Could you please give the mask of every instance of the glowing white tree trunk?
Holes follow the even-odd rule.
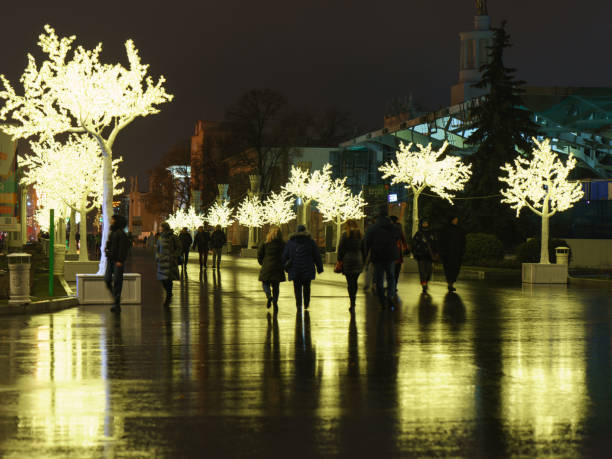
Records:
[[[76,211],[71,207],[70,214],[70,222],[69,243],[69,247],[68,254],[76,254]]]
[[[103,152],[103,186],[102,209],[103,220],[102,225],[101,256],[98,272],[98,274],[104,274],[106,269],[107,259],[106,260],[105,250],[110,231],[110,220],[113,213],[113,189],[114,191],[112,172],[112,152],[106,143],[98,139],[101,144]]]
[[[305,226],[308,230],[309,224],[309,213],[311,200],[302,200],[301,219],[301,224]]]
[[[542,226],[541,227],[541,241],[540,264],[550,264],[549,257],[548,243],[549,241],[549,198],[547,197],[543,203],[543,207],[541,213]]]
[[[87,214],[88,212],[87,207],[87,203],[85,199],[83,199],[81,204],[79,229],[80,235],[80,240],[79,261],[88,261],[88,256],[87,233]]]
[[[419,225],[419,215],[418,202],[420,194],[422,190],[416,191],[413,188],[413,194],[412,217],[412,229],[411,238],[418,231]]]
[[[336,219],[336,253],[338,253],[339,246],[341,238],[342,226],[342,221],[340,216],[339,215]]]

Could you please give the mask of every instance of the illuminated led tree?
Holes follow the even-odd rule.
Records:
[[[103,157],[103,191],[102,206],[103,216],[102,247],[104,247],[109,233],[113,191],[112,162],[112,151],[117,135],[137,117],[142,117],[159,112],[157,106],[172,99],[163,86],[165,79],[161,76],[156,83],[148,74],[148,65],[143,65],[132,40],[125,41],[128,66],[100,63],[101,44],[90,50],[80,47],[72,48],[76,36],[59,38],[52,27],[46,25],[44,33],[39,36],[38,44],[47,57],[39,67],[32,55],[28,55],[28,64],[21,78],[24,94],[19,96],[4,75],[0,77],[4,86],[0,96],[6,102],[0,109],[0,119],[5,120],[10,117],[15,122],[4,125],[3,129],[14,138],[26,138],[37,135],[43,140],[62,133],[88,133],[97,141]],[[99,272],[104,272],[106,261],[103,249]]]
[[[282,189],[294,195],[302,201],[302,212],[300,220],[303,225],[308,225],[308,210],[312,201],[318,201],[321,196],[331,185],[331,165],[326,163],[321,170],[317,170],[311,173],[293,165],[292,167],[288,183]]]
[[[297,217],[293,209],[293,200],[291,194],[285,190],[278,193],[271,192],[265,200],[263,204],[264,218],[265,223],[279,226],[288,223]]]
[[[449,143],[445,142],[439,150],[433,150],[431,142],[427,147],[417,144],[418,150],[411,150],[413,144],[406,145],[402,143],[396,154],[396,159],[378,167],[383,174],[383,179],[391,178],[391,184],[405,184],[405,188],[411,190],[413,194],[412,233],[413,236],[418,229],[419,216],[418,211],[418,200],[421,193],[427,188],[440,197],[447,200],[453,204],[454,192],[462,190],[471,176],[471,166],[463,163],[460,157],[452,156],[447,156],[441,159]]]
[[[21,182],[25,184],[33,184],[37,190],[41,190],[48,196],[72,209],[71,218],[74,218],[74,212],[80,212],[80,232],[85,242],[87,233],[86,222],[86,215],[92,210],[100,207],[103,191],[103,179],[102,172],[104,160],[96,140],[88,135],[70,135],[65,144],[51,139],[35,142],[30,142],[31,155],[25,155],[21,163],[24,172]],[[113,185],[113,194],[120,194],[124,190],[119,187],[125,180],[118,176],[118,165],[122,158],[118,158],[112,161]],[[88,261],[87,249],[79,251],[79,261]]]
[[[534,139],[536,146],[533,150],[533,157],[529,160],[520,156],[515,159],[513,165],[505,164],[501,169],[509,175],[498,179],[507,184],[507,188],[500,190],[503,197],[502,202],[507,203],[515,210],[518,218],[523,207],[527,207],[537,215],[541,217],[541,243],[540,264],[550,264],[548,247],[549,233],[549,219],[558,212],[565,211],[584,196],[580,182],[568,182],[568,175],[576,165],[576,159],[570,155],[564,166],[556,153],[552,150],[548,138],[541,143]]]
[[[229,205],[228,201],[225,200],[220,203],[216,202],[210,207],[207,214],[205,218],[209,225],[213,227],[219,226],[222,228],[226,228],[230,226],[233,222],[232,215],[233,210]]]
[[[351,219],[359,220],[365,217],[363,210],[366,205],[361,192],[355,196],[346,185],[346,177],[341,179],[337,179],[333,182],[328,190],[320,196],[319,200],[318,209],[322,213],[324,221],[336,223],[336,253],[338,251],[342,230],[342,225],[347,221]]]
[[[179,233],[181,229],[185,227],[192,232],[204,224],[204,216],[195,212],[194,206],[191,206],[186,210],[179,208],[165,220],[175,233]]]
[[[256,229],[264,225],[264,209],[261,200],[257,194],[252,194],[248,196],[241,202],[236,211],[236,220],[242,225],[248,228],[249,232],[248,245],[249,248],[256,246],[256,242],[255,233]]]

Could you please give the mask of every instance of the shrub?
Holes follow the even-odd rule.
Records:
[[[504,257],[504,252],[502,243],[498,237],[492,234],[480,233],[469,233],[466,237],[466,248],[463,260],[465,264],[480,264],[489,262],[502,260]]]
[[[521,263],[539,263],[540,259],[540,255],[541,241],[538,239],[532,239],[518,245],[516,249],[516,259]],[[549,239],[549,257],[551,263],[556,263],[556,256],[555,249],[558,247],[569,247],[566,241],[561,239]],[[569,259],[571,260],[571,251],[570,249]]]

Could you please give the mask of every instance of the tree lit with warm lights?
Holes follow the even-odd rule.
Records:
[[[186,210],[178,208],[173,214],[169,215],[166,221],[174,232],[178,233],[185,227],[194,232],[199,227],[204,225],[204,216],[196,212],[193,206],[191,206]]]
[[[100,61],[101,44],[89,50],[80,46],[73,48],[76,36],[58,37],[52,27],[45,25],[45,32],[40,35],[38,44],[47,57],[39,67],[33,55],[28,55],[28,64],[20,80],[23,86],[23,95],[19,95],[4,76],[0,76],[4,87],[0,94],[5,103],[0,109],[0,119],[14,121],[3,126],[4,130],[15,139],[38,136],[42,141],[63,133],[87,133],[97,141],[103,157],[103,192],[102,205],[103,219],[102,248],[106,243],[109,232],[113,198],[112,151],[117,135],[136,118],[158,113],[158,105],[172,100],[172,95],[168,94],[163,86],[165,79],[161,77],[155,82],[148,74],[148,65],[143,64],[132,40],[125,41],[128,67],[118,64],[107,64]],[[106,260],[103,249],[100,270],[105,270]]]
[[[516,210],[517,218],[524,207],[529,209],[541,218],[541,243],[540,264],[550,264],[548,247],[549,233],[549,219],[557,213],[569,209],[584,196],[580,182],[568,182],[569,173],[576,167],[576,159],[570,155],[564,165],[552,148],[548,139],[540,143],[534,138],[536,146],[533,150],[531,159],[527,159],[520,156],[515,159],[513,164],[505,164],[501,169],[509,175],[498,178],[508,185],[500,191],[503,197],[502,202],[509,204],[511,208]]]
[[[296,218],[296,215],[293,209],[293,200],[291,194],[285,190],[278,193],[271,192],[265,200],[263,204],[264,218],[265,223],[279,226],[288,223]]]
[[[331,185],[331,164],[325,164],[321,170],[316,170],[311,173],[296,166],[292,166],[288,183],[282,188],[298,198],[302,201],[302,208],[301,223],[307,226],[308,222],[307,214],[309,206],[312,201],[319,201],[319,198],[328,190]]]
[[[232,216],[233,210],[229,205],[228,200],[224,200],[220,203],[216,201],[209,209],[206,215],[205,219],[207,223],[213,227],[219,226],[222,228],[227,228],[232,224],[233,220]]]
[[[464,164],[460,157],[452,156],[443,156],[449,143],[445,142],[439,150],[433,149],[431,143],[426,147],[420,144],[417,145],[417,150],[412,150],[413,144],[400,144],[400,148],[396,153],[396,159],[382,165],[378,168],[383,174],[383,179],[391,178],[391,185],[404,184],[406,189],[411,190],[413,195],[412,228],[412,236],[418,229],[419,216],[418,209],[418,200],[421,193],[427,188],[440,197],[447,200],[452,204],[455,192],[463,190],[465,185],[471,177],[471,166]]]
[[[333,182],[328,190],[320,196],[318,203],[318,208],[323,216],[323,220],[327,222],[333,222],[336,226],[336,251],[338,250],[343,224],[350,219],[359,220],[365,217],[364,209],[366,205],[361,192],[355,196],[346,185],[346,177],[341,179],[337,179]]]
[[[265,222],[264,219],[264,209],[261,200],[257,194],[252,194],[254,195],[247,196],[239,205],[236,211],[236,220],[243,226],[248,227],[249,233],[248,244],[249,248],[255,245],[256,243],[255,233],[256,229],[262,227]]]

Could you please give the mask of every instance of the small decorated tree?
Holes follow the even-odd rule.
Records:
[[[290,193],[301,200],[302,204],[302,214],[300,220],[303,225],[308,225],[308,209],[313,200],[318,202],[320,197],[328,190],[331,185],[331,164],[325,164],[321,170],[317,170],[311,173],[295,166],[292,166],[289,181],[282,189]]]
[[[342,229],[342,225],[347,221],[351,219],[359,220],[365,217],[363,210],[366,204],[361,192],[355,196],[346,185],[346,177],[341,179],[336,179],[328,190],[320,196],[318,207],[323,216],[323,220],[327,222],[333,222],[336,226],[336,253],[338,251]]]
[[[253,194],[246,197],[239,205],[236,212],[236,220],[242,225],[247,227],[249,231],[248,247],[251,248],[256,245],[255,230],[264,225],[264,209],[261,200],[257,194]]]
[[[161,76],[156,83],[148,74],[148,65],[142,64],[132,39],[125,42],[128,66],[100,63],[101,43],[89,51],[81,46],[72,49],[76,36],[59,38],[52,27],[46,25],[37,43],[48,58],[38,67],[33,55],[28,55],[28,64],[21,78],[24,94],[18,95],[7,79],[2,74],[1,79],[4,86],[0,96],[5,102],[0,108],[0,120],[11,118],[14,122],[2,126],[3,130],[15,139],[37,136],[44,140],[63,133],[88,133],[97,141],[103,158],[103,186],[102,209],[103,217],[102,248],[106,243],[109,234],[113,195],[113,146],[118,134],[138,117],[158,113],[158,105],[172,100],[172,95],[168,94],[163,86],[165,79]],[[105,253],[102,249],[99,273],[104,272],[106,265]]]
[[[393,185],[401,183],[405,184],[405,188],[411,190],[413,195],[412,230],[411,236],[415,234],[418,229],[419,214],[418,209],[418,202],[420,194],[427,188],[440,197],[447,200],[453,204],[454,192],[463,190],[465,185],[471,176],[471,166],[464,164],[461,158],[453,156],[442,157],[448,145],[446,141],[439,150],[433,150],[431,142],[427,147],[417,144],[418,150],[412,150],[412,143],[408,145],[400,144],[400,148],[396,153],[396,160],[384,164],[378,168],[383,174],[383,179],[390,178]]]
[[[550,264],[548,247],[549,233],[549,219],[558,212],[565,211],[584,196],[580,183],[567,181],[569,174],[576,165],[576,159],[570,155],[564,166],[556,153],[552,150],[548,138],[539,143],[534,137],[535,146],[532,159],[527,159],[520,156],[515,159],[513,165],[505,164],[501,169],[509,175],[498,178],[508,186],[500,191],[503,197],[502,202],[509,204],[511,208],[515,209],[518,218],[523,207],[527,207],[537,215],[541,217],[541,243],[540,264]]]
[[[179,208],[172,214],[167,217],[166,221],[175,233],[179,233],[184,226],[193,232],[199,227],[204,225],[204,216],[195,212],[194,206],[191,206],[186,210]]]
[[[206,215],[205,219],[210,226],[214,227],[219,226],[222,228],[227,228],[232,224],[233,220],[232,215],[233,209],[229,205],[228,201],[225,200],[220,203],[216,202],[210,207]]]
[[[297,217],[293,209],[293,200],[291,194],[285,190],[278,193],[271,192],[265,200],[263,204],[263,218],[265,223],[279,226],[288,223]]]
[[[71,209],[71,219],[76,212],[80,213],[80,233],[85,243],[87,234],[86,217],[91,210],[100,207],[103,189],[103,158],[96,140],[88,135],[71,135],[64,144],[52,139],[36,142],[29,142],[33,154],[25,155],[21,163],[24,172],[21,182],[25,184],[33,184],[36,190],[42,190],[47,194]],[[123,191],[120,186],[125,180],[118,176],[118,168],[121,158],[117,158],[112,161],[114,194],[118,194]],[[87,249],[82,245],[79,255],[79,261],[88,261]],[[75,222],[71,220],[71,227],[75,228]]]

